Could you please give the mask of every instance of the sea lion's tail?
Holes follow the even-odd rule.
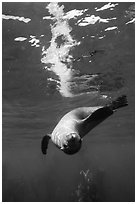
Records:
[[[128,105],[128,103],[126,95],[121,95],[123,96],[118,97],[116,100],[112,101],[110,105],[109,106],[112,110],[116,110],[117,109]]]

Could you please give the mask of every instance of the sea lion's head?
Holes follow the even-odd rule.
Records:
[[[76,133],[72,133],[66,136],[67,138],[67,144],[64,145],[62,149],[61,147],[62,151],[63,151],[67,154],[72,154],[77,153],[80,149],[82,144],[82,140],[80,136]]]

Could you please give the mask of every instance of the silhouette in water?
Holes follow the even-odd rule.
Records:
[[[48,144],[50,138],[54,144],[60,149],[67,154],[73,154],[79,151],[81,147],[83,138],[86,134],[96,126],[107,118],[114,113],[116,109],[123,107],[128,105],[126,96],[124,95],[120,97],[118,97],[118,98],[107,105],[103,106],[89,107],[83,107],[77,108],[73,110],[68,113],[63,117],[62,118],[56,126],[52,133],[47,135],[43,137],[41,144],[41,149],[43,154],[47,153]]]

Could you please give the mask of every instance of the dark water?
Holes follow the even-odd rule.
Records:
[[[130,202],[135,200],[135,143],[134,120],[135,72],[135,27],[134,23],[125,24],[134,19],[134,3],[118,3],[113,10],[109,9],[98,11],[94,8],[99,8],[108,3],[58,3],[59,7],[64,4],[64,13],[75,9],[79,10],[88,9],[83,15],[76,18],[72,18],[67,22],[71,28],[71,36],[78,41],[82,42],[79,46],[75,46],[70,52],[73,57],[71,61],[71,68],[74,72],[73,78],[72,76],[69,91],[74,95],[68,97],[64,96],[61,91],[61,82],[58,89],[56,84],[63,79],[57,72],[45,70],[44,65],[41,61],[42,57],[42,46],[45,46],[45,50],[49,48],[52,34],[50,24],[53,23],[52,19],[43,20],[42,17],[50,15],[48,9],[45,8],[49,3],[4,3],[3,4],[3,15],[17,16],[32,19],[27,23],[17,19],[3,19],[2,41],[3,45],[3,70],[2,74],[3,92],[3,138],[2,142],[3,148],[2,163],[3,167],[2,176],[2,200],[11,202],[58,201],[89,201]],[[116,113],[90,132],[84,139],[82,149],[76,154],[72,156],[67,155],[60,151],[50,142],[47,156],[42,155],[40,147],[42,137],[47,133],[51,132],[61,117],[67,112],[76,107],[83,106],[94,106],[101,105],[122,94],[126,94],[128,99],[129,105],[123,109],[119,109]],[[85,26],[79,26],[75,23],[86,16],[96,15],[104,19],[116,17],[117,19],[108,23],[109,24],[99,22]],[[40,47],[32,46],[30,35],[34,35],[36,39],[40,39]],[[24,36],[27,40],[22,41],[16,41],[13,39]],[[113,27],[117,25],[117,29],[112,29],[107,32],[103,31],[108,27]],[[58,40],[60,45],[64,43],[60,34]],[[104,38],[98,38],[105,35]],[[50,64],[49,68],[53,68]]]

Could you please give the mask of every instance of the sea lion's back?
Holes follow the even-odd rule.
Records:
[[[99,106],[97,107],[80,107],[75,109],[68,113],[68,115],[69,113],[71,117],[81,121],[82,120],[86,118],[97,110],[101,108],[103,106]]]

